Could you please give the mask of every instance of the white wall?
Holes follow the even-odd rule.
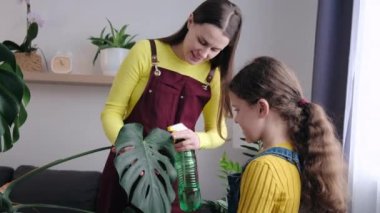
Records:
[[[199,0],[188,1],[172,0],[149,1],[145,0],[133,1],[111,0],[107,1],[95,0],[68,0],[62,1],[40,0],[32,0],[32,11],[39,13],[46,22],[35,41],[45,54],[48,62],[56,51],[72,51],[74,58],[74,73],[100,73],[98,64],[92,66],[92,60],[96,49],[87,39],[91,36],[97,36],[102,28],[107,25],[106,16],[118,27],[124,24],[129,24],[130,33],[138,35],[137,39],[165,36],[179,29],[193,9],[203,1]],[[51,161],[84,151],[108,145],[100,123],[100,113],[109,90],[109,86],[81,86],[29,83],[32,95],[31,103],[27,108],[29,115],[27,122],[21,129],[21,139],[11,151],[0,154],[0,165],[16,167],[21,164],[42,165]],[[245,0],[234,1],[241,7],[244,18],[243,29],[236,59],[236,69],[240,68],[255,56],[268,55],[280,58],[296,70],[306,91],[306,95],[310,97],[317,1],[277,0],[253,1]],[[203,196],[207,199],[217,199],[224,195],[224,188],[218,178],[218,160],[224,150],[232,159],[242,162],[246,160],[239,149],[233,149],[231,143],[226,143],[223,147],[213,150],[202,151],[198,153],[200,178]],[[14,0],[0,0],[0,41],[9,40],[21,42],[25,34],[25,6],[19,4]],[[103,152],[62,164],[54,168],[81,170],[102,170],[107,153]],[[232,138],[236,143],[241,135],[237,127],[233,125],[232,132],[236,132]]]

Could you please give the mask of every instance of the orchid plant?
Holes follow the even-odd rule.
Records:
[[[2,43],[7,46],[10,50],[18,52],[24,52],[29,53],[34,51],[38,49],[37,48],[36,46],[32,44],[32,41],[37,37],[38,33],[38,28],[43,26],[44,22],[38,14],[31,11],[31,0],[18,0],[21,4],[25,3],[27,8],[26,25],[27,32],[23,42],[19,45],[13,41],[7,40]]]

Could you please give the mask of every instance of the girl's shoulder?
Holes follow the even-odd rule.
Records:
[[[295,168],[294,172],[298,172],[297,168],[295,165],[288,161],[283,158],[270,154],[265,154],[267,155],[260,156],[252,160],[247,164],[246,169],[247,170],[251,172],[252,172],[252,170],[262,169],[266,169],[270,172],[274,173],[278,173],[278,171],[289,170],[289,168]]]

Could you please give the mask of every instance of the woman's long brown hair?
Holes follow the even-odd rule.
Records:
[[[221,133],[221,124],[225,115],[229,118],[232,114],[231,107],[227,91],[227,84],[231,79],[233,71],[233,65],[236,48],[239,40],[242,22],[242,16],[239,7],[233,3],[227,0],[206,0],[193,11],[193,19],[195,24],[212,24],[221,29],[230,40],[229,44],[215,57],[210,60],[211,65],[211,69],[219,68],[221,75],[221,92],[220,105],[218,111],[218,131],[220,136],[224,138]],[[180,44],[184,39],[188,31],[187,27],[187,23],[186,21],[179,31],[167,37],[158,39],[166,43],[172,45]]]

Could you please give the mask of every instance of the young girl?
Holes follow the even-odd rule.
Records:
[[[236,212],[233,206],[237,206],[237,212],[263,213],[268,212],[299,212],[300,208],[306,212],[315,212],[319,213],[326,212],[342,213],[347,211],[346,194],[346,168],[342,153],[341,144],[336,137],[333,125],[320,105],[304,100],[300,85],[295,75],[282,63],[270,57],[259,57],[245,67],[234,77],[229,86],[231,102],[235,112],[234,121],[239,124],[248,142],[262,140],[264,149],[252,160],[246,166],[241,177],[240,186],[240,191],[232,188],[228,197],[238,196],[235,201],[229,200],[229,212]]]
[[[109,140],[113,145],[120,130],[125,123],[141,123],[144,127],[144,134],[149,133],[151,129],[156,128],[167,129],[167,127],[177,123],[182,123],[187,126],[187,130],[172,132],[173,140],[184,139],[175,145],[176,151],[215,148],[223,144],[227,132],[224,120],[223,113],[231,111],[226,92],[222,89],[232,74],[232,65],[237,44],[239,38],[242,20],[240,9],[234,4],[227,0],[206,0],[191,13],[182,28],[174,34],[164,38],[153,40],[143,40],[136,43],[121,66],[115,78],[102,114],[102,122],[104,130]],[[108,212],[117,213],[122,212],[129,199],[119,184],[117,174],[113,164],[115,152],[111,151],[103,172],[102,181],[98,202],[97,212]],[[195,132],[195,125],[201,113],[204,117],[204,131]],[[178,212],[178,206],[175,200],[172,212]]]

